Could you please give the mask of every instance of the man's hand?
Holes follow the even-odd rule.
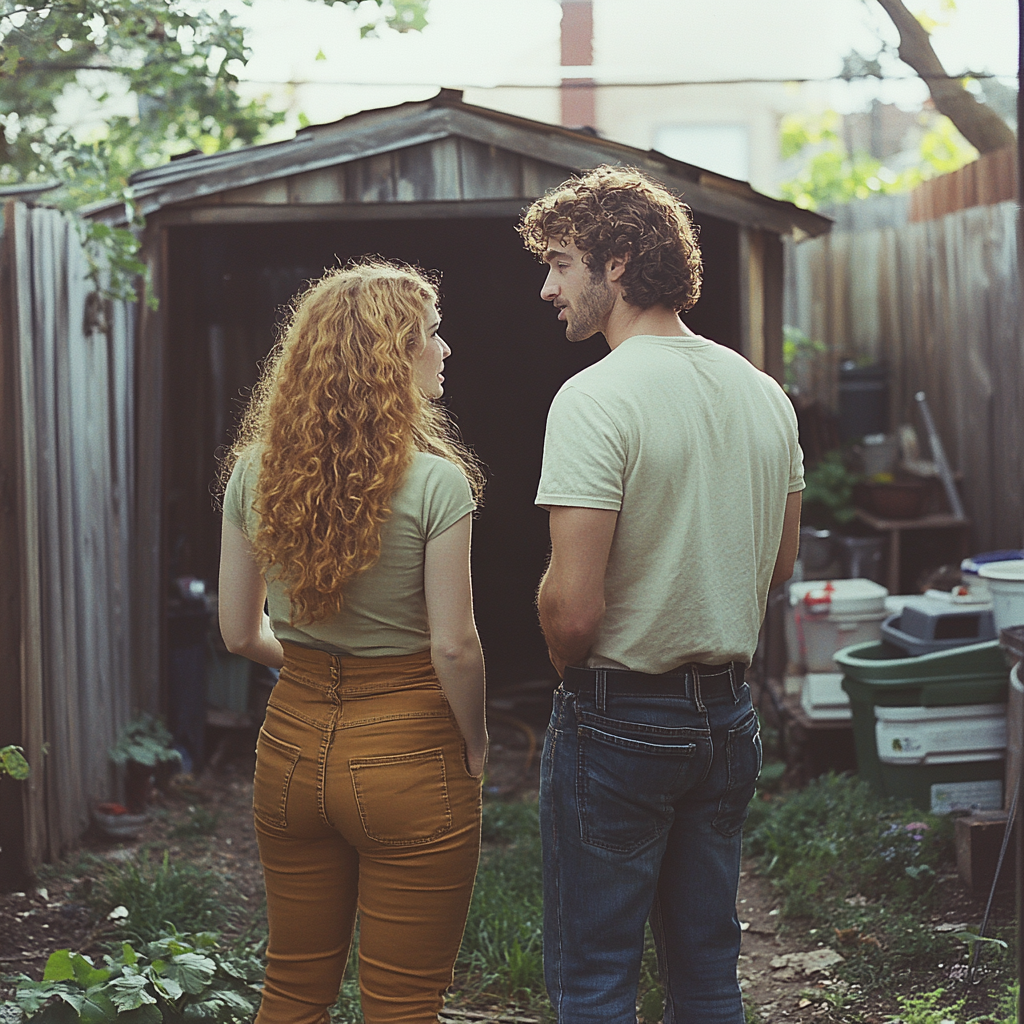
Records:
[[[605,612],[604,579],[618,515],[617,511],[553,505],[550,510],[551,559],[538,593],[538,612],[552,663],[561,676],[566,664],[581,664],[592,647]]]
[[[567,662],[549,648],[548,651],[549,659],[558,674],[559,679],[564,679],[564,670]]]

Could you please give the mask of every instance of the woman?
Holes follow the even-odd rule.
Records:
[[[357,906],[360,914],[360,990],[367,1024],[436,1022],[463,934],[479,853],[481,779],[486,749],[483,658],[473,619],[469,569],[470,523],[482,481],[471,455],[452,438],[441,408],[443,360],[451,351],[438,334],[437,289],[416,270],[374,260],[331,272],[303,294],[254,394],[227,467],[219,592],[221,632],[229,650],[281,670],[257,744],[253,811],[267,889],[269,932],[266,979],[257,1024],[321,1024],[336,999],[350,950]]]

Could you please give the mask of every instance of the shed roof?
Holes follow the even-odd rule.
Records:
[[[602,164],[635,166],[648,172],[679,193],[697,214],[709,214],[744,226],[768,230],[778,234],[819,235],[830,229],[830,219],[759,193],[747,184],[652,151],[644,151],[581,131],[540,122],[464,103],[460,91],[443,89],[432,99],[361,112],[336,122],[303,128],[290,140],[207,155],[187,156],[131,176],[138,209],[147,216],[167,207],[199,201],[251,186],[311,173],[380,156],[449,139],[467,140],[567,172],[580,172]],[[86,212],[107,221],[123,219],[123,211],[114,203],[101,203]],[[527,199],[541,192],[527,186],[522,197]],[[487,193],[457,198],[488,199]]]

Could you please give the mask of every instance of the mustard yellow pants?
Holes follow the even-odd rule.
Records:
[[[360,921],[359,980],[366,1024],[436,1024],[464,931],[479,856],[481,783],[467,772],[463,739],[426,653],[382,658],[338,657],[285,643],[285,662],[258,739],[254,791],[255,824],[266,884],[269,926],[266,979],[256,1024],[321,1024],[336,999],[350,951],[357,908]]]

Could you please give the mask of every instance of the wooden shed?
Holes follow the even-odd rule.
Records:
[[[706,268],[702,298],[686,320],[693,330],[731,347],[779,378],[782,372],[783,235],[817,235],[829,230],[828,219],[756,193],[745,183],[592,135],[464,104],[459,92],[444,90],[431,100],[371,111],[301,130],[292,140],[207,156],[189,156],[134,176],[132,183],[146,225],[143,249],[158,307],[140,304],[134,319],[131,528],[132,690],[137,706],[160,710],[167,698],[165,597],[170,579],[185,574],[216,581],[220,522],[213,499],[217,454],[228,441],[260,362],[272,346],[281,310],[307,280],[354,256],[373,253],[442,271],[444,336],[454,351],[446,366],[446,393],[463,434],[489,468],[486,504],[475,530],[474,575],[479,622],[493,687],[549,674],[532,600],[547,553],[546,515],[533,506],[547,406],[562,381],[607,351],[600,338],[572,346],[539,292],[544,272],[524,250],[513,227],[525,205],[570,175],[603,164],[639,166],[682,195],[695,214]],[[110,204],[89,214],[112,224],[123,220],[123,210]]]

